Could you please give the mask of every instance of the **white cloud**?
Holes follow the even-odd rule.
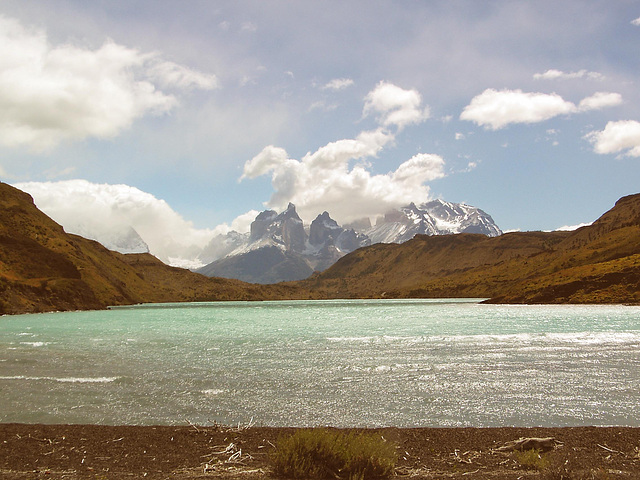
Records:
[[[329,82],[320,88],[323,90],[334,90],[334,91],[346,89],[354,84],[354,80],[347,78],[341,78],[337,79],[334,79]]]
[[[592,225],[592,223],[580,223],[582,224],[572,225],[568,225],[557,228],[555,231],[574,231],[578,229],[583,227]]]
[[[125,185],[94,184],[84,180],[69,180],[57,182],[38,182],[18,183],[13,186],[33,195],[37,207],[62,225],[67,232],[77,234],[100,241],[105,238],[111,239],[120,232],[125,233],[132,226],[148,245],[151,252],[163,261],[181,265],[181,259],[195,258],[200,250],[213,236],[213,230],[195,228],[191,222],[186,220],[172,209],[166,202],[136,188]]]
[[[208,90],[214,89],[218,87],[217,77],[215,75],[202,73],[169,61],[161,61],[151,67],[147,73],[150,79],[154,80],[164,87],[193,88]]]
[[[640,122],[631,120],[624,121],[608,122],[603,131],[593,131],[584,137],[593,143],[595,152],[601,154],[606,154],[617,153],[628,149],[625,155],[636,157],[640,157]]]
[[[631,22],[632,24],[636,26],[640,26],[640,17],[636,19]]]
[[[578,108],[581,111],[597,110],[602,108],[619,105],[622,103],[622,97],[619,93],[598,92],[593,95],[584,99],[579,103]]]
[[[96,50],[65,44],[54,46],[50,45],[44,32],[27,29],[15,20],[0,16],[0,144],[11,147],[25,146],[37,151],[49,149],[66,140],[80,140],[88,137],[111,138],[130,126],[134,120],[148,114],[161,114],[170,110],[177,104],[177,98],[156,89],[152,79],[165,86],[211,88],[215,85],[215,77],[202,74],[170,62],[160,62],[155,54],[144,54],[136,50],[108,41]]]
[[[558,80],[556,79],[565,80],[570,79],[585,78],[593,80],[603,80],[604,76],[597,72],[591,72],[583,69],[576,72],[565,72],[558,70],[554,69],[550,69],[543,73],[538,73],[534,74],[533,78],[537,80]]]
[[[230,226],[227,222],[216,226],[211,232],[212,234],[212,238],[219,235],[225,235],[232,231],[240,233],[246,233],[250,232],[251,223],[252,223],[260,212],[256,210],[252,210],[240,215],[233,220]]]
[[[332,143],[298,160],[288,158],[284,150],[269,146],[245,165],[244,178],[253,178],[270,172],[275,192],[266,204],[270,209],[283,210],[289,201],[294,203],[300,216],[307,222],[326,209],[341,224],[365,217],[374,217],[385,213],[389,210],[413,202],[423,202],[429,199],[429,187],[424,183],[444,176],[444,160],[436,154],[418,154],[400,165],[394,172],[373,175],[364,164],[358,164],[349,169],[350,160],[372,155],[390,140],[378,132],[364,132],[357,140],[343,140]],[[370,137],[371,143],[362,140],[362,136]]]
[[[423,202],[429,199],[429,188],[426,183],[444,176],[444,160],[438,155],[420,153],[399,165],[396,170],[385,174],[373,174],[370,170],[369,159],[376,157],[384,147],[395,142],[395,134],[383,128],[394,124],[399,130],[403,126],[423,120],[427,116],[421,108],[421,98],[417,92],[404,90],[394,85],[381,83],[366,98],[365,115],[371,112],[381,113],[379,120],[383,126],[375,130],[364,131],[352,139],[344,139],[329,143],[313,153],[309,152],[299,160],[290,158],[285,149],[271,145],[266,147],[257,155],[245,163],[241,179],[252,179],[270,173],[274,193],[266,205],[277,210],[284,209],[289,202],[294,203],[301,217],[309,222],[318,214],[326,210],[341,224],[365,217],[374,217],[394,208],[413,202]]]
[[[408,125],[422,122],[430,116],[429,107],[421,108],[422,98],[418,91],[414,90],[406,90],[393,84],[385,82],[380,82],[365,98],[365,103],[363,113],[365,117],[371,114],[376,114],[381,125],[388,127],[393,125],[400,129]]]
[[[622,103],[622,98],[618,93],[599,92],[582,100],[578,106],[571,102],[565,100],[559,95],[554,93],[550,94],[529,92],[524,92],[520,90],[502,90],[488,89],[473,98],[460,115],[460,119],[467,120],[494,130],[498,130],[512,123],[538,123],[562,115],[593,110],[616,105]]]
[[[257,31],[257,27],[254,23],[250,22],[243,22],[240,28],[242,32],[247,32],[252,33]]]
[[[336,110],[339,106],[336,104],[328,103],[323,100],[318,101],[314,102],[309,106],[308,111],[310,112],[316,110],[325,111],[323,112],[328,112]]]
[[[261,213],[256,210],[250,210],[250,211],[240,215],[232,221],[231,226],[231,230],[241,233],[246,233],[250,231],[251,224],[259,213]]]

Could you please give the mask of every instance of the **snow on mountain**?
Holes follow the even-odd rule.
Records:
[[[372,243],[402,243],[411,239],[417,234],[432,235],[439,235],[463,233],[476,233],[491,236],[498,236],[502,233],[490,216],[480,209],[469,205],[452,203],[439,200],[435,200],[418,206],[413,203],[407,206],[388,213],[372,227],[364,232],[370,238]]]
[[[84,225],[77,225],[68,232],[73,233],[89,239],[97,241],[110,250],[125,254],[136,253],[149,253],[149,248],[145,241],[140,236],[135,229],[129,226],[118,230],[108,229],[97,231]]]
[[[435,200],[418,206],[413,203],[405,207],[389,212],[372,226],[368,219],[351,224],[351,228],[341,227],[326,211],[316,217],[310,225],[307,232],[293,204],[289,204],[286,210],[279,214],[272,210],[266,210],[257,215],[248,234],[243,235],[236,232],[214,238],[201,254],[198,260],[209,263],[197,271],[209,276],[221,276],[259,283],[269,283],[305,278],[314,271],[323,271],[343,256],[359,248],[375,243],[402,243],[411,239],[417,234],[438,235],[461,233],[477,233],[495,237],[502,233],[490,216],[478,208],[467,205]]]
[[[347,253],[371,243],[368,237],[353,230],[340,227],[326,212],[320,215],[311,223],[308,235],[293,203],[280,215],[271,209],[260,213],[251,225],[251,231],[245,241],[226,255],[199,269],[198,272],[211,276],[221,276],[259,283],[271,283],[278,281],[298,280],[309,276],[312,272],[326,269]],[[228,236],[217,240],[230,245],[231,240]],[[222,248],[217,249],[212,245],[208,251],[223,252]],[[262,270],[255,267],[261,265]]]
[[[498,227],[490,216],[482,210],[472,206],[448,202],[441,200],[435,200],[421,205],[420,209],[426,212],[434,218],[437,227],[439,231],[449,234],[462,233],[477,233],[486,235],[491,237],[501,235],[502,231]]]
[[[220,234],[215,236],[211,240],[203,249],[198,256],[197,261],[201,264],[198,266],[203,266],[221,258],[223,258],[229,255],[234,251],[241,248],[249,242],[249,234],[242,234],[235,231],[231,231],[224,235]]]

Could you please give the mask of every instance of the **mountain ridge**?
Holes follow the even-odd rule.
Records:
[[[203,251],[225,254],[195,271],[208,276],[218,276],[265,284],[305,279],[315,272],[322,271],[334,264],[339,258],[361,247],[377,243],[403,243],[420,234],[437,235],[465,232],[474,232],[496,237],[502,233],[490,216],[478,208],[463,204],[456,204],[439,200],[435,200],[418,206],[414,203],[389,212],[378,220],[375,226],[363,221],[355,223],[366,227],[360,232],[350,227],[341,227],[326,211],[316,217],[311,223],[307,234],[293,204],[289,203],[288,208],[279,214],[272,210],[267,210],[258,214],[252,224],[249,236],[240,237],[236,232],[214,238]],[[236,249],[227,249],[225,245],[236,245]],[[269,247],[277,247],[283,251],[278,252]]]
[[[514,232],[495,237],[487,237],[474,234],[462,234],[446,236],[417,236],[408,242],[398,245],[371,245],[345,256],[328,269],[299,284],[322,295],[338,295],[350,298],[366,296],[394,298],[417,297],[470,297],[487,298],[496,303],[640,303],[640,193],[619,199],[615,206],[592,224],[572,232]]]
[[[148,253],[126,255],[111,251],[96,241],[66,233],[62,227],[36,208],[30,195],[0,181],[0,314],[71,310],[101,309],[114,305],[153,302],[252,299],[256,300],[293,295],[291,288],[275,287],[268,290],[258,285],[251,285],[235,280],[211,279],[184,269],[167,266]]]
[[[62,227],[36,208],[31,196],[0,182],[0,314],[28,313],[61,310],[103,309],[110,305],[158,302],[358,298],[407,298],[464,297],[487,298],[496,303],[640,303],[640,194],[624,197],[592,224],[571,232],[513,232],[494,237],[471,233],[433,236],[418,235],[403,244],[376,244],[360,248],[346,255],[326,270],[301,281],[268,285],[249,284],[241,281],[206,277],[188,270],[166,265],[148,253],[122,254],[108,250],[97,242],[66,233]],[[323,234],[313,240],[317,243],[327,239]]]

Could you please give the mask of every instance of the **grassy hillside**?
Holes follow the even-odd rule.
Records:
[[[37,209],[29,195],[8,185],[0,183],[0,314],[59,310],[98,309],[111,305],[173,301],[267,299],[272,298],[295,297],[295,288],[279,286],[268,288],[232,280],[212,279],[182,269],[169,267],[150,255],[123,255],[108,250],[96,242],[65,233],[63,228]]]
[[[376,245],[358,250],[344,257],[325,272],[300,283],[319,297],[486,297],[495,302],[516,303],[640,303],[640,194],[619,199],[613,208],[590,226],[571,232],[538,232],[512,233],[493,238],[468,234],[433,237],[419,236],[401,245]]]

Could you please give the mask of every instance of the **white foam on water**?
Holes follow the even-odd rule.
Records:
[[[44,342],[38,341],[40,342],[20,342],[21,345],[28,345],[34,347],[39,347],[43,346],[48,345],[51,343],[49,342]]]
[[[203,394],[213,396],[222,394],[226,392],[226,390],[222,389],[207,389],[202,391]]]
[[[40,381],[44,380],[47,381],[53,381],[63,383],[110,383],[115,381],[120,377],[47,377],[29,376],[18,375],[14,376],[0,376],[0,380],[17,380]]]

